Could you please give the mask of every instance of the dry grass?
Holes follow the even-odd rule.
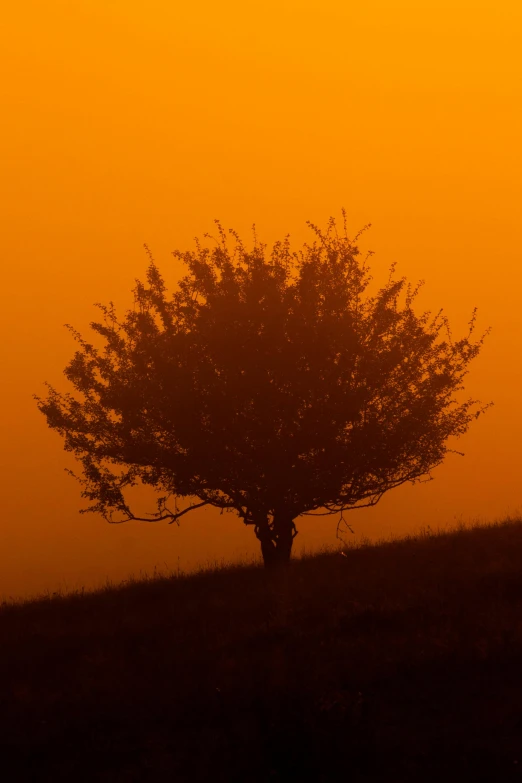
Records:
[[[21,604],[4,604],[0,611],[0,742],[8,781],[260,781],[518,781],[522,760],[522,522],[513,519],[494,525],[437,534],[427,530],[421,536],[308,557],[294,562],[286,573],[268,574],[256,566],[222,568],[187,576],[161,576],[89,593],[42,598]]]

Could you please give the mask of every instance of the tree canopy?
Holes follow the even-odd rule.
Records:
[[[475,312],[464,337],[453,339],[443,311],[415,313],[413,305],[419,288],[395,276],[394,266],[385,285],[370,295],[369,253],[363,257],[347,233],[345,212],[342,231],[332,218],[324,231],[309,222],[314,241],[293,252],[288,236],[269,249],[255,237],[248,249],[235,232],[226,233],[218,222],[215,244],[196,241],[195,250],[173,253],[187,268],[172,295],[151,255],[145,281],[136,281],[133,306],[119,319],[113,305],[99,306],[103,317],[90,325],[104,346],[97,347],[72,330],[79,347],[64,372],[76,393],[61,393],[49,385],[46,399],[37,398],[38,407],[82,465],[83,496],[91,503],[86,510],[98,512],[111,522],[135,519],[178,521],[188,511],[207,505],[236,512],[246,524],[254,526],[266,564],[289,561],[296,519],[303,514],[332,514],[377,502],[385,492],[406,482],[426,478],[450,450],[449,438],[464,435],[470,424],[487,406],[459,396],[470,362],[479,354],[485,335],[475,339]],[[140,481],[158,491],[157,511],[145,517],[135,516],[126,498],[126,490]]]

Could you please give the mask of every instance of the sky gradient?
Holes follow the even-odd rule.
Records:
[[[371,0],[364,3],[288,1],[171,3],[161,0],[30,1],[6,6],[1,34],[3,124],[1,130],[3,272],[1,317],[1,475],[4,512],[0,526],[0,598],[124,579],[131,572],[186,568],[211,560],[258,553],[258,542],[236,517],[207,511],[183,519],[181,526],[130,524],[112,527],[95,515],[79,516],[79,487],[62,469],[74,466],[36,408],[32,395],[45,393],[43,382],[67,389],[62,370],[75,349],[65,322],[85,333],[98,312],[92,304],[113,300],[121,310],[131,305],[134,279],[145,275],[145,241],[171,284],[182,271],[169,251],[193,247],[193,238],[212,230],[214,217],[246,236],[255,221],[260,238],[269,243],[289,233],[296,247],[310,237],[305,220],[322,225],[345,206],[352,234],[371,221],[360,248],[375,250],[372,267],[377,278],[395,261],[399,275],[425,280],[418,306],[446,312],[457,335],[465,329],[474,306],[478,306],[478,331],[493,327],[480,357],[472,366],[466,389],[471,396],[496,403],[457,445],[467,456],[450,456],[430,483],[396,489],[375,508],[350,514],[355,538],[403,533],[475,519],[491,520],[522,509],[519,445],[522,440],[520,345],[522,341],[521,270],[522,6],[517,2]],[[299,524],[296,552],[335,542],[336,518],[307,519]]]

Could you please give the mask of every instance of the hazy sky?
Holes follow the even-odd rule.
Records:
[[[188,567],[199,561],[257,553],[257,541],[235,516],[208,512],[184,518],[180,528],[163,524],[110,526],[97,516],[80,516],[79,486],[62,470],[72,462],[37,410],[31,394],[44,392],[43,381],[67,389],[62,370],[75,349],[65,322],[86,333],[96,300],[130,306],[133,281],[146,270],[145,241],[170,281],[180,273],[169,251],[192,247],[193,237],[211,229],[214,217],[245,234],[254,221],[261,238],[270,242],[289,232],[297,245],[307,238],[306,219],[322,224],[345,205],[353,233],[370,221],[373,225],[361,247],[375,250],[374,267],[377,276],[396,260],[399,274],[427,281],[418,304],[434,309],[444,306],[456,333],[464,329],[474,305],[479,307],[479,328],[493,327],[482,356],[470,369],[469,394],[496,404],[458,444],[466,458],[451,456],[429,484],[403,487],[386,497],[378,507],[350,515],[357,536],[399,533],[476,518],[493,519],[522,508],[520,395],[522,390],[521,229],[522,6],[518,0],[366,0],[362,2],[293,0],[173,2],[169,0],[32,0],[5,5],[1,31],[2,84],[1,205],[2,234],[1,449],[0,597],[98,583],[144,569]],[[301,523],[295,549],[336,542],[334,517]]]

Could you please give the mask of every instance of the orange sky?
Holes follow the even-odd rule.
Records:
[[[129,524],[115,527],[92,515],[79,516],[79,486],[62,471],[68,461],[58,437],[47,428],[32,399],[46,380],[64,390],[62,370],[75,348],[63,324],[70,321],[82,332],[96,315],[96,300],[130,306],[134,277],[143,275],[147,262],[141,245],[147,241],[160,267],[174,280],[179,271],[168,251],[192,247],[192,238],[211,229],[214,217],[245,234],[255,220],[261,238],[271,241],[289,232],[297,245],[307,237],[306,218],[322,224],[345,205],[353,233],[368,221],[374,224],[362,247],[373,249],[376,274],[397,260],[399,274],[427,281],[418,304],[446,310],[456,330],[465,326],[473,306],[479,306],[479,326],[494,329],[469,378],[468,392],[496,405],[459,444],[467,457],[451,456],[429,484],[403,487],[386,497],[377,508],[351,514],[356,537],[386,535],[478,518],[491,519],[522,509],[522,487],[519,448],[522,439],[520,346],[522,337],[521,289],[522,6],[519,1],[443,0],[367,0],[359,4],[328,0],[203,1],[183,4],[162,0],[30,0],[5,6],[0,34],[2,81],[1,207],[3,256],[1,323],[2,519],[0,526],[0,597],[95,584],[157,567],[192,567],[196,562],[258,553],[253,533],[233,517],[208,512],[184,519],[181,526]],[[301,523],[296,549],[336,542],[334,517]]]

